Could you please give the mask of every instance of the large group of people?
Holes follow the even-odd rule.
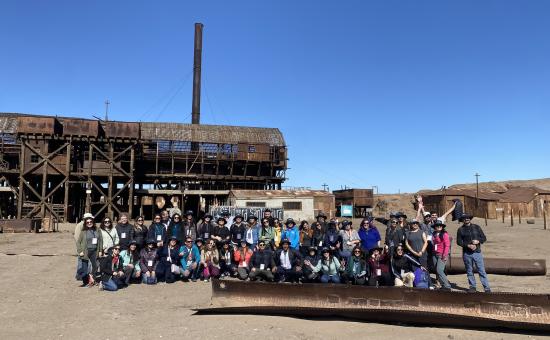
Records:
[[[389,218],[364,218],[356,231],[351,220],[338,221],[320,213],[312,224],[302,220],[299,225],[290,217],[283,222],[273,217],[268,208],[261,218],[250,216],[245,220],[242,215],[231,216],[224,214],[216,218],[208,214],[195,221],[193,211],[171,213],[164,211],[154,215],[152,223],[147,227],[143,217],[138,217],[132,225],[127,214],[121,214],[116,222],[107,216],[97,225],[92,214],[85,214],[82,222],[75,227],[75,237],[78,259],[76,278],[89,287],[97,285],[103,290],[114,291],[133,283],[154,284],[158,282],[172,283],[178,281],[208,281],[212,278],[233,277],[240,280],[309,283],[343,283],[374,286],[399,286],[451,290],[451,285],[445,273],[445,266],[450,254],[451,238],[446,231],[445,219],[454,207],[442,216],[427,212],[420,204],[416,218],[408,222],[404,213],[392,213]],[[479,226],[471,223],[472,215],[463,214],[460,219],[463,224],[457,231],[457,245],[463,248],[463,256],[471,292],[476,290],[476,282],[472,272],[475,264],[485,291],[489,292],[490,288],[484,268],[480,245],[487,240]],[[382,234],[375,225],[375,221],[387,226]],[[430,273],[436,274],[432,280]]]

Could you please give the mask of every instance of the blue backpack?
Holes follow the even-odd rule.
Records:
[[[429,288],[430,278],[429,273],[425,271],[421,268],[417,268],[414,273],[415,276],[413,284],[414,284],[414,287],[427,289]]]

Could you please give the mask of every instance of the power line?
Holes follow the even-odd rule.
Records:
[[[189,72],[187,77],[184,81],[178,88],[174,94],[172,95],[168,101],[155,117],[153,120],[153,121],[157,121],[160,117],[165,111],[175,98],[180,92],[183,88],[184,86],[190,78],[191,73],[192,75],[192,70],[191,72]]]

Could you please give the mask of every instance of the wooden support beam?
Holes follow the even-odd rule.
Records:
[[[130,172],[132,175],[131,179],[130,177],[129,194],[129,199],[128,201],[129,207],[128,211],[130,219],[133,218],[133,214],[134,194],[134,168],[135,154],[135,150],[133,147],[130,151]]]
[[[113,219],[112,205],[112,198],[113,178],[114,162],[112,162],[112,161],[114,157],[114,147],[112,143],[109,143],[109,155],[110,156],[106,157],[109,162],[110,167],[108,179],[107,198],[108,207],[107,208],[108,212],[108,216],[112,219]],[[101,150],[100,150],[96,148],[100,154],[102,154]]]
[[[19,191],[17,205],[17,218],[20,219],[22,218],[22,212],[23,202],[25,199],[24,190],[24,186],[25,180],[23,175],[25,168],[25,147],[21,147],[19,162],[20,160],[20,166],[19,171],[20,169],[19,178]]]
[[[68,147],[67,145],[66,161],[66,165],[65,169],[66,173],[66,180],[64,190],[65,188],[64,197],[64,222],[68,222],[69,206],[69,192],[70,184],[69,179],[70,175],[71,157],[71,152],[72,148],[71,141],[70,139]]]

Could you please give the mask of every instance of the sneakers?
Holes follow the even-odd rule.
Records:
[[[98,287],[99,291],[103,291],[104,289],[103,282],[100,282],[98,285]]]
[[[201,281],[205,282],[209,282],[210,280],[206,278],[205,278]]]
[[[475,287],[470,287],[467,292],[469,293],[473,293],[477,292],[477,291]]]
[[[438,289],[441,291],[449,291],[450,293],[451,289],[452,288],[442,287]]]
[[[491,289],[485,289],[484,292],[487,293],[491,293]]]

